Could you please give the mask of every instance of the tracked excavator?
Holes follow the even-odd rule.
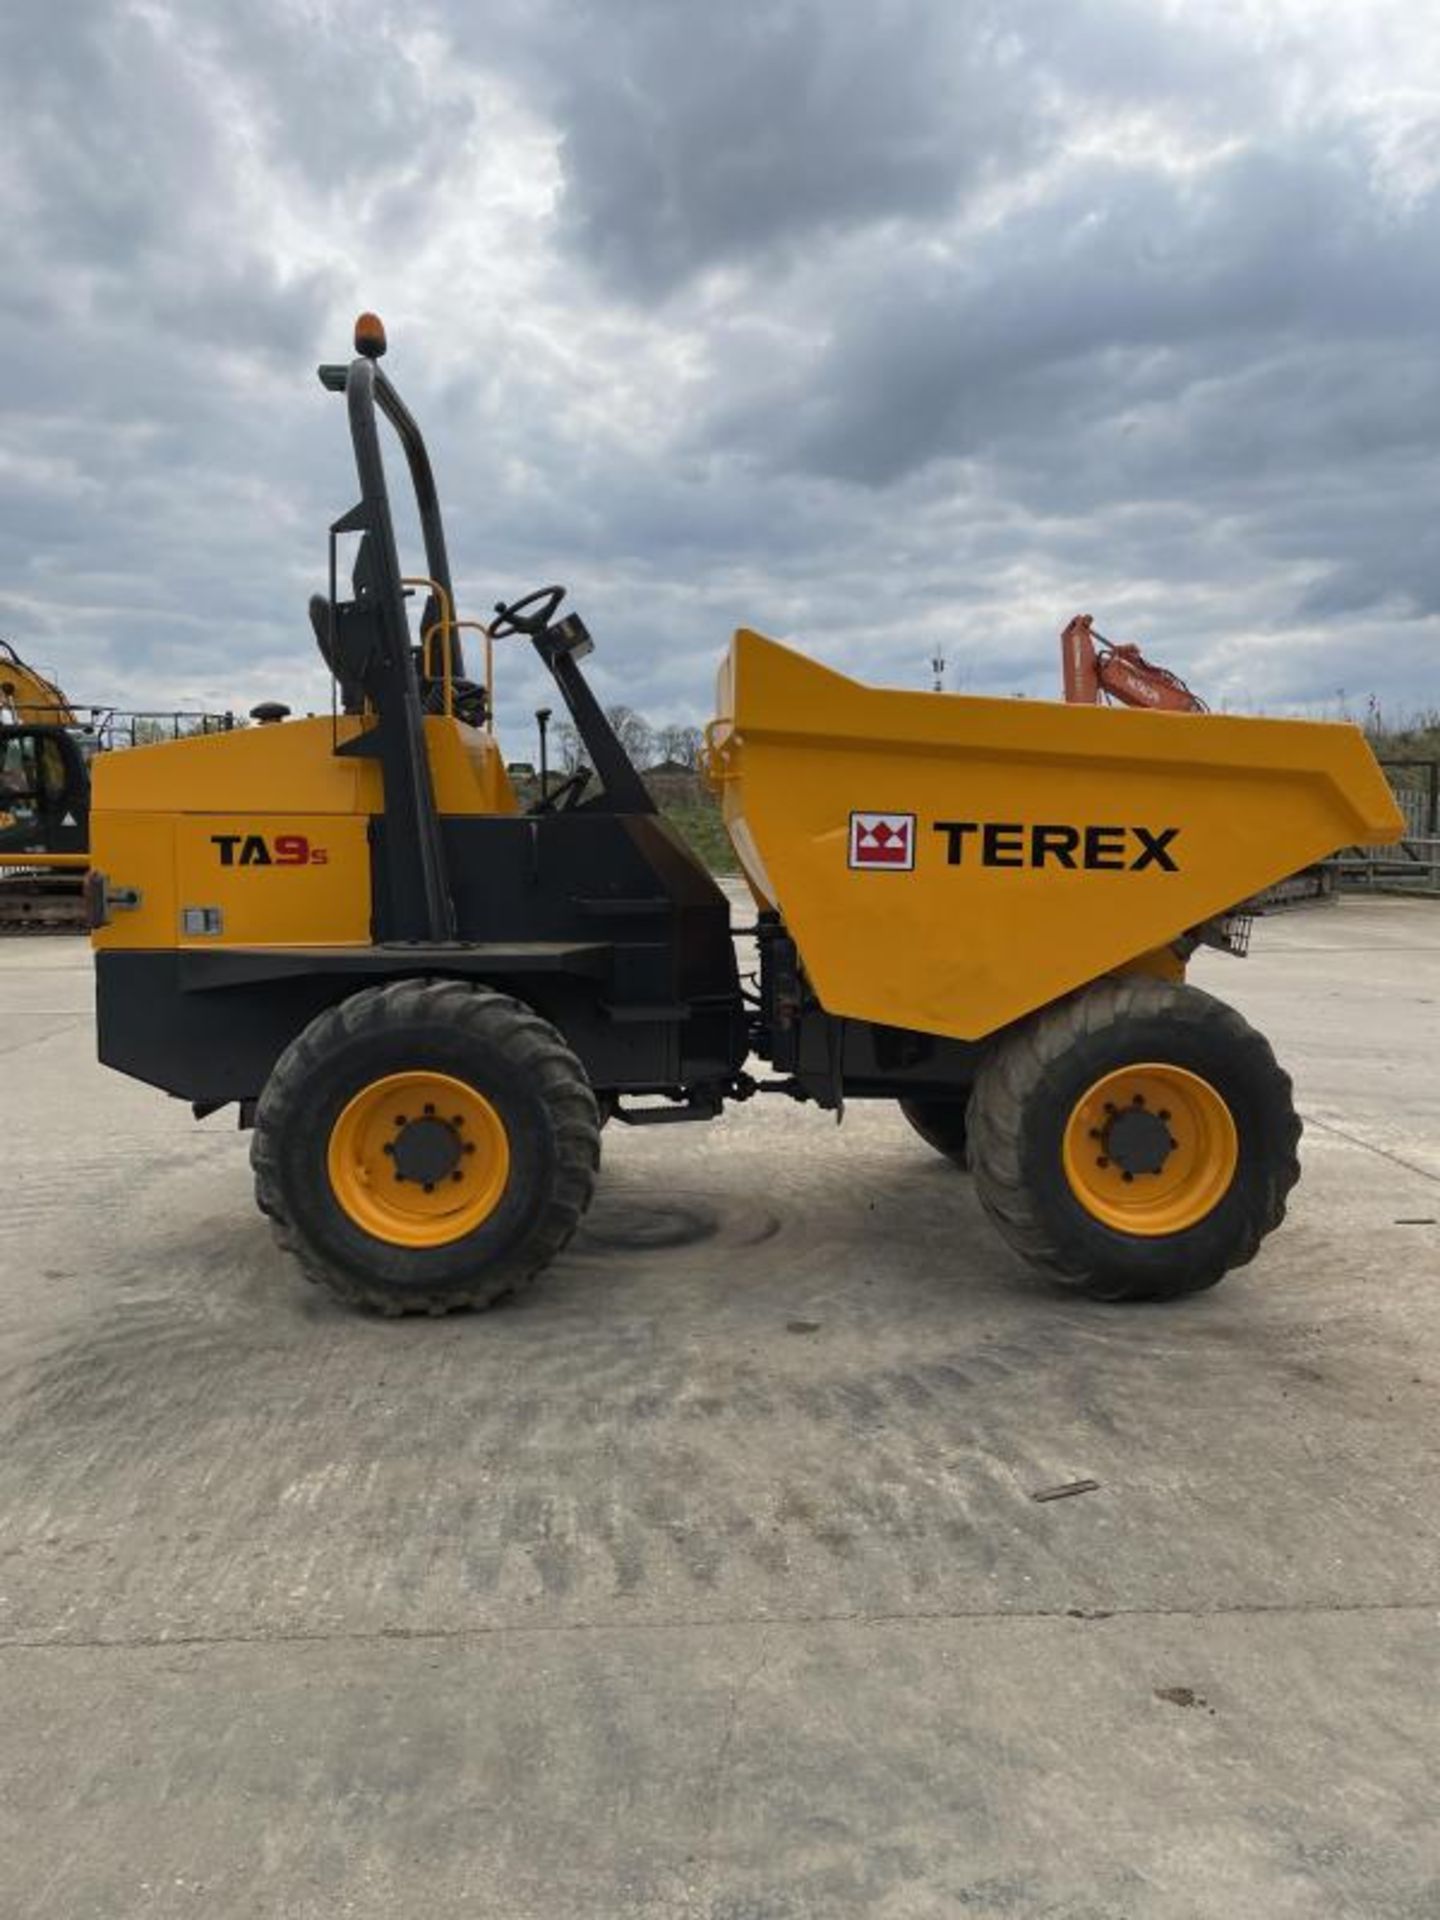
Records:
[[[214,731],[233,725],[232,716],[206,713],[138,713],[107,707],[75,705],[55,682],[20,656],[12,643],[0,639],[0,931],[84,931],[83,888],[88,866],[91,766],[98,753],[189,730]]]
[[[0,641],[0,928],[83,927],[82,886],[88,864],[89,760],[93,747],[78,713],[58,686],[21,657],[11,643]]]
[[[1135,643],[1114,643],[1094,630],[1093,615],[1075,615],[1061,634],[1064,698],[1069,704],[1113,704],[1159,712],[1205,713],[1209,708],[1173,671],[1150,662]]]

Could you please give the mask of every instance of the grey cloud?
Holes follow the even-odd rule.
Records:
[[[1439,588],[1432,519],[1436,204],[1424,172],[1428,133],[1413,117],[1394,137],[1419,187],[1391,197],[1378,181],[1370,103],[1294,115],[1268,49],[1241,20],[1100,0],[982,5],[780,0],[765,8],[495,0],[480,37],[468,6],[78,3],[10,9],[0,84],[6,369],[0,440],[0,625],[84,696],[327,699],[302,613],[323,566],[325,523],[353,497],[341,412],[313,383],[313,362],[344,353],[346,310],[374,303],[392,320],[394,374],[430,433],[463,592],[473,607],[544,577],[570,578],[599,636],[600,688],[664,718],[703,715],[726,630],[743,619],[787,634],[862,677],[921,685],[935,644],[974,690],[1054,692],[1058,625],[1080,605],[1178,667],[1217,700],[1310,704],[1374,686],[1388,702],[1432,700]],[[515,123],[535,128],[534,177],[492,180],[510,223],[485,226],[470,199]],[[522,651],[502,652],[503,718],[518,727],[547,689]]]
[[[1175,403],[1204,381],[1251,376],[1283,354],[1301,376],[1308,356],[1348,342],[1356,359],[1428,335],[1440,283],[1440,204],[1430,198],[1401,215],[1375,205],[1358,158],[1323,150],[1304,155],[1248,153],[1208,171],[1201,182],[1167,179],[1133,168],[1090,166],[1037,206],[939,259],[921,247],[898,251],[881,281],[852,265],[823,342],[800,374],[785,366],[775,391],[761,390],[716,423],[729,438],[765,443],[770,454],[802,467],[881,486],[926,460],[1032,442],[1039,422],[1062,429],[1101,417],[1133,429],[1132,410]],[[1342,384],[1330,404],[1355,427],[1353,403]],[[1295,408],[1291,434],[1311,433],[1316,414]]]
[[[1270,93],[1252,49],[1234,37],[1192,32],[1148,5],[1104,0],[1077,5],[1058,0],[861,0],[840,10],[817,0],[717,7],[705,0],[643,0],[622,10],[593,4],[560,8],[542,17],[546,68],[556,87],[565,181],[561,235],[625,299],[661,298],[707,267],[754,267],[782,248],[802,272],[809,263],[795,248],[827,234],[890,222],[913,228],[945,217],[977,191],[1048,155],[1061,140],[1136,104],[1164,112],[1177,102],[1188,123],[1212,129],[1232,124]],[[522,69],[533,44],[510,47]]]
[[[965,191],[1036,142],[1041,115],[1007,38],[1005,8],[981,3],[940,7],[918,0],[835,9],[818,0],[782,0],[767,6],[717,7],[646,0],[623,9],[591,5],[570,11],[562,45],[570,57],[559,91],[565,177],[562,232],[622,297],[649,297],[672,289],[701,268],[738,261],[752,266],[757,252],[846,226],[943,213]]]
[[[879,286],[855,269],[821,345],[757,379],[736,363],[717,414],[699,430],[769,471],[831,476],[884,495],[908,475],[933,468],[1032,517],[1051,556],[1072,547],[1055,523],[1073,522],[1081,539],[1145,573],[1162,563],[1154,546],[1138,546],[1122,518],[1129,509],[1173,502],[1190,533],[1162,562],[1178,582],[1203,582],[1216,564],[1215,517],[1247,523],[1228,538],[1228,560],[1261,577],[1282,562],[1307,564],[1317,577],[1299,589],[1292,611],[1300,621],[1385,606],[1396,620],[1440,613],[1435,544],[1429,533],[1440,378],[1430,338],[1440,285],[1440,201],[1430,195],[1401,210],[1378,205],[1359,156],[1343,147],[1298,144],[1285,153],[1251,151],[1184,181],[1106,165],[1078,170],[1063,190],[949,259],[910,249]]]

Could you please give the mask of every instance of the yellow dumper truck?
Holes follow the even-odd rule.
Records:
[[[581,671],[591,638],[556,586],[525,595],[482,624],[459,617],[430,459],[416,422],[379,366],[384,330],[362,315],[352,362],[319,370],[346,407],[360,497],[330,528],[329,591],[310,600],[311,628],[336,685],[333,715],[297,721],[271,705],[251,728],[114,755],[95,770],[90,891],[102,1060],[210,1112],[233,1102],[251,1136],[257,1201],[307,1276],[388,1315],[489,1305],[531,1279],[568,1240],[592,1197],[602,1123],[700,1122],[763,1092],[841,1110],[850,1099],[893,1099],[924,1139],[967,1169],[1005,1240],[1065,1282],[1109,1300],[1175,1295],[1212,1285],[1278,1225],[1299,1170],[1290,1083],[1262,1036],[1184,975],[1198,944],[1244,949],[1237,902],[1343,845],[1396,837],[1401,820],[1364,738],[1350,726],[972,698],[869,689],[751,631],[737,633],[721,671],[706,768],[756,906],[758,987],[741,984],[725,896],[653,803]],[[521,811],[493,730],[493,653],[508,635],[535,647],[585,743],[589,764]],[[405,457],[419,515],[425,571],[402,575],[381,446],[384,421]],[[484,666],[468,677],[462,633],[479,632]],[[354,548],[349,587],[340,586],[340,541]]]

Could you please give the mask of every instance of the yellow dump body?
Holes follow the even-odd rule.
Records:
[[[968,1039],[979,1038],[1096,977],[1160,954],[1180,935],[1343,845],[1395,840],[1403,824],[1387,784],[1360,731],[1349,725],[1208,715],[1186,715],[872,689],[743,628],[720,671],[707,767],[744,873],[761,904],[780,908],[820,1002],[831,1014]]]

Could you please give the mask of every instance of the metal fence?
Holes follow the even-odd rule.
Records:
[[[1395,846],[1351,849],[1325,863],[1342,887],[1411,894],[1440,898],[1440,837],[1408,837]]]
[[[1381,759],[1405,823],[1402,840],[1394,845],[1349,848],[1324,864],[1341,887],[1440,897],[1440,759]]]
[[[194,734],[230,731],[237,725],[235,714],[189,710],[171,711],[129,711],[93,707],[77,711],[77,735],[95,751],[107,751],[183,738]]]
[[[1425,838],[1440,838],[1440,759],[1383,759],[1380,763],[1386,774],[1406,822],[1406,837]]]

